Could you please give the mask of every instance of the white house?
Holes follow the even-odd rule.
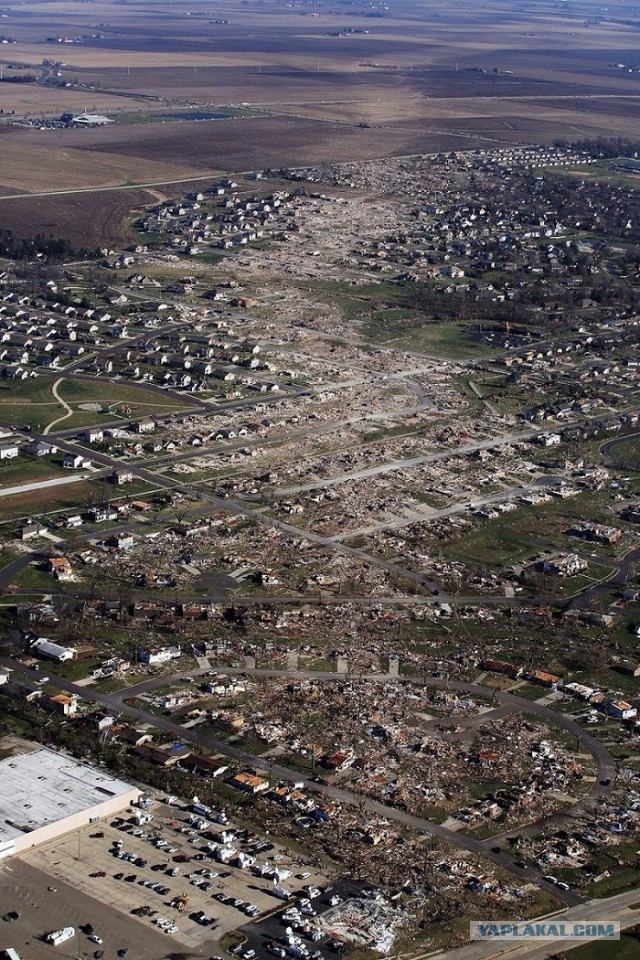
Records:
[[[149,665],[167,662],[172,659],[178,658],[181,654],[180,648],[173,646],[174,647],[153,648],[141,651],[139,655],[140,661]]]
[[[36,457],[42,457],[56,454],[58,449],[55,445],[45,441],[35,441],[27,447],[27,452]]]
[[[156,425],[154,420],[148,419],[139,421],[135,426],[136,433],[149,433],[154,431]]]
[[[46,638],[38,638],[31,644],[30,651],[44,658],[59,662],[63,662],[73,659],[76,655],[76,651],[72,648],[66,647],[58,644]]]
[[[607,713],[611,716],[618,719],[631,719],[637,715],[637,709],[627,702],[620,700],[610,700],[606,702]]]
[[[90,461],[87,460],[79,454],[67,453],[63,459],[63,467],[67,469],[81,469],[90,465]]]
[[[0,445],[0,460],[12,459],[18,457],[19,453],[19,447],[17,443],[11,443],[9,444],[4,444]]]

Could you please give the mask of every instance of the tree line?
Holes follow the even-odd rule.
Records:
[[[98,248],[76,248],[66,238],[38,233],[33,238],[16,237],[11,229],[0,229],[0,256],[14,260],[31,260],[38,256],[54,261],[62,261],[72,259],[80,260],[97,258],[101,255]]]

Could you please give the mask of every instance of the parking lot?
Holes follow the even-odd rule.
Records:
[[[32,892],[35,900],[50,886],[56,887],[58,897],[66,882],[82,890],[87,903],[81,913],[73,907],[74,892],[69,895],[69,909],[59,919],[55,910],[49,928],[90,922],[99,936],[106,929],[105,946],[118,948],[110,933],[124,922],[134,927],[147,952],[130,952],[130,957],[166,957],[172,946],[190,949],[194,957],[217,955],[221,935],[280,908],[283,902],[274,895],[274,881],[294,894],[310,883],[326,884],[329,878],[285,848],[270,843],[246,831],[236,831],[230,823],[222,825],[196,818],[184,805],[156,802],[146,811],[134,811],[151,818],[147,823],[136,825],[131,811],[107,823],[101,822],[38,847],[3,867],[3,873],[31,867],[46,875]],[[223,835],[247,864],[244,869],[215,860],[210,847],[219,847]],[[23,910],[20,920],[0,927],[24,928],[25,910],[2,898],[8,909]],[[162,945],[158,954],[148,952],[158,939]],[[87,941],[87,956],[93,956],[94,946]],[[64,945],[56,949],[56,955],[63,956]],[[114,956],[116,951],[109,949],[104,956]],[[190,818],[201,825],[199,830],[190,822]],[[41,931],[30,928],[30,936]],[[80,955],[74,945],[72,956]],[[51,947],[42,948],[50,956]]]
[[[103,949],[105,960],[115,958],[119,949],[126,947],[129,951],[127,960],[165,960],[171,947],[167,936],[155,928],[147,929],[135,919],[110,908],[107,901],[101,902],[84,892],[82,883],[74,888],[19,857],[3,864],[0,870],[0,901],[3,913],[16,910],[20,915],[18,920],[9,922],[0,920],[0,950],[12,946],[24,960],[71,960],[92,958]],[[44,933],[69,925],[76,928],[76,936],[56,948],[39,939]],[[80,924],[91,924],[103,941],[102,945],[93,944],[79,929]],[[184,960],[210,956],[203,949],[184,954]]]
[[[255,923],[241,928],[248,941],[237,949],[237,953],[242,960],[271,960],[274,956],[282,958],[287,957],[296,960],[336,960],[344,951],[346,945],[333,937],[330,930],[331,925],[322,922],[322,916],[339,904],[360,897],[373,889],[371,885],[346,879],[331,884],[314,897],[291,902],[285,910]]]

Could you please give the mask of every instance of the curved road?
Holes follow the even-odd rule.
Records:
[[[480,685],[461,681],[432,678],[425,680],[409,676],[392,677],[387,674],[370,674],[357,677],[351,674],[297,670],[235,667],[222,667],[215,665],[210,667],[147,680],[112,694],[113,699],[119,702],[149,692],[186,677],[199,676],[212,672],[228,675],[246,675],[270,678],[294,677],[331,682],[346,681],[397,682],[446,688],[477,696],[483,699],[495,699],[514,713],[528,712],[537,714],[541,718],[554,723],[575,737],[593,756],[597,769],[597,781],[587,797],[571,808],[573,812],[582,808],[592,800],[605,795],[611,789],[598,781],[603,780],[613,780],[615,773],[615,760],[600,741],[591,735],[574,720],[541,703],[522,698],[506,691],[494,691]],[[490,844],[495,841],[491,840],[482,842]],[[492,718],[487,714],[487,722]]]
[[[214,738],[202,736],[195,728],[185,728],[164,717],[153,716],[138,708],[123,702],[122,697],[134,696],[134,690],[151,687],[156,681],[152,680],[116,694],[102,694],[47,672],[51,684],[55,687],[101,705],[114,714],[123,714],[135,721],[155,726],[177,738],[210,749],[286,782],[297,782],[300,778],[300,772],[238,749]],[[373,800],[365,800],[364,805],[370,812],[427,834],[434,835],[451,844],[487,859],[525,882],[531,882],[544,889],[571,907],[584,901],[572,891],[563,891],[545,881],[539,872],[531,868],[518,868],[505,851],[494,852],[486,842],[462,835],[441,825]],[[596,760],[599,778],[614,777],[614,762],[603,746],[587,734],[574,722],[542,705],[523,700],[511,694],[497,693],[495,697],[505,704],[513,705],[519,713],[525,710],[551,720],[578,737],[591,752]],[[306,782],[306,789],[350,806],[360,806],[363,800],[349,791],[336,786],[321,784],[312,780]],[[0,663],[33,681],[41,680],[42,672],[31,670],[18,661],[2,657]],[[486,689],[473,684],[449,681],[449,688],[486,696]],[[342,676],[334,674],[310,674],[318,679],[335,680]],[[281,675],[283,671],[257,671],[256,675]],[[598,784],[591,796],[607,789]],[[304,673],[292,671],[294,675],[308,675]],[[445,685],[443,680],[434,685]],[[161,680],[166,685],[168,677]]]
[[[600,446],[600,453],[609,459],[617,466],[623,469],[634,469],[629,467],[624,458],[619,459],[615,453],[615,448],[626,442],[636,440],[640,442],[640,432],[633,432],[617,438],[607,441]]]

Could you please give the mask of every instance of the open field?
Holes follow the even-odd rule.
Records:
[[[606,13],[590,2],[575,11],[544,6],[462,5],[444,15],[429,6],[400,3],[382,11],[336,11],[329,4],[294,10],[280,0],[264,8],[230,0],[221,15],[138,1],[134,3],[42,4],[17,5],[3,19],[3,31],[16,43],[3,46],[0,56],[4,82],[0,84],[0,149],[3,159],[0,194],[144,183],[220,170],[233,171],[472,148],[500,144],[631,134],[638,128],[640,98],[634,77],[615,64],[632,62],[637,43],[624,6],[610,6]],[[31,234],[43,230],[79,238],[83,231],[98,242],[120,239],[126,202],[145,203],[146,194],[122,198],[110,195],[2,204],[3,225]],[[54,115],[63,111],[101,111],[126,122],[104,128],[71,130],[6,127],[15,117]],[[185,109],[219,109],[234,104],[266,115],[226,120],[194,121],[169,119]],[[33,83],[10,83],[15,66],[37,78]],[[167,118],[166,122],[142,123],[151,111]]]
[[[5,83],[0,88],[0,104],[6,116],[15,111],[15,116],[38,115],[36,116],[50,115],[57,116],[66,111],[79,112],[85,109],[89,109],[104,113],[121,110],[126,106],[141,111],[148,109],[149,103],[143,96],[123,100],[119,94],[104,93],[94,90],[89,93],[83,90],[55,87],[45,87],[40,84],[13,84]],[[0,63],[7,63],[4,57]]]
[[[43,377],[37,379],[14,383],[0,391],[0,419],[8,419],[40,429],[64,416],[66,408],[55,400],[52,394],[53,385],[58,382],[58,395],[74,409],[73,416],[60,422],[60,429],[67,430],[86,425],[98,423],[103,419],[114,420],[114,413],[125,412],[127,416],[144,416],[156,413],[168,413],[181,408],[181,403],[157,390],[149,390],[135,385],[98,383],[88,380],[66,378],[59,381],[55,378]],[[79,405],[89,401],[103,404],[104,414],[98,411],[80,409]]]
[[[86,188],[186,177],[191,169],[183,163],[166,161],[161,153],[154,159],[135,157],[110,151],[103,156],[94,158],[88,166],[84,153],[77,151],[71,138],[76,131],[38,131],[30,129],[5,128],[0,139],[3,161],[1,192],[19,190],[28,193],[46,190],[63,190],[81,187]],[[119,129],[120,136],[126,139],[124,130]],[[28,170],[24,158],[29,157]],[[51,133],[61,135],[52,137]]]
[[[31,237],[45,229],[57,236],[64,236],[74,245],[90,248],[98,246],[106,242],[125,244],[135,239],[128,231],[125,221],[131,209],[153,201],[149,191],[137,190],[120,192],[81,194],[9,201],[2,204],[2,226],[20,236]]]
[[[0,464],[0,489],[9,487],[26,482],[33,483],[37,481],[52,479],[63,476],[67,473],[62,466],[60,456],[35,459],[22,457]]]
[[[61,510],[80,507],[95,492],[96,486],[87,480],[69,483],[71,484],[38,489],[3,497],[0,503],[0,520],[12,520],[40,514],[53,510]]]

